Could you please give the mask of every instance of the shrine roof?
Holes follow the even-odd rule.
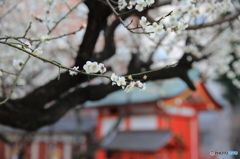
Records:
[[[171,131],[167,130],[156,130],[154,131],[120,131],[112,134],[105,139],[101,146],[101,148],[103,148],[109,150],[117,150],[144,151],[153,152],[158,150],[162,148],[168,144],[173,137]]]

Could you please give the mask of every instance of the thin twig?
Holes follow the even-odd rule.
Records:
[[[82,74],[93,76],[96,76],[108,78],[110,77],[100,74],[89,74],[79,70],[77,70],[64,66],[57,62],[53,60],[51,61],[36,55],[31,52],[25,50],[14,45],[4,42],[2,42],[0,41],[1,44],[4,44],[12,47],[22,51],[43,61],[44,62],[49,63],[56,66],[61,68],[64,69],[69,70]]]
[[[24,36],[23,34],[23,38],[25,38],[27,34],[31,27],[32,22],[30,22],[28,27],[27,30],[26,29]]]
[[[16,76],[18,74],[11,73],[6,71],[2,69],[0,69],[0,71],[8,74]]]
[[[175,64],[167,65],[164,67],[157,69],[152,70],[139,73],[133,74],[129,74],[132,76],[136,76],[143,75],[154,72],[159,71],[163,69],[166,69],[167,68],[176,66],[178,63],[173,63]],[[123,77],[127,77],[130,75],[127,75]]]
[[[5,101],[4,99],[1,103],[0,101],[0,105],[5,103],[10,99],[15,88],[17,84],[18,79],[21,73],[29,60],[31,56],[29,55],[25,62],[24,61],[23,65],[17,74],[17,75],[14,81],[13,85],[9,94],[7,97],[6,99],[5,97]]]
[[[85,1],[86,0],[82,0],[84,1],[81,1],[78,3],[71,9],[61,18],[57,21],[53,27],[49,30],[48,35],[57,27],[60,22],[64,19],[74,10],[79,6],[77,5],[79,5]]]
[[[203,28],[210,27],[221,24],[225,22],[231,21],[237,19],[240,14],[240,11],[237,12],[231,15],[224,17],[226,18],[219,19],[215,21],[207,23],[196,25],[189,26],[189,27],[185,29],[188,30],[195,30]]]
[[[19,39],[23,39],[33,42],[38,42],[42,40],[40,39],[34,39],[23,37],[17,37],[7,36],[3,38],[0,38],[0,40],[11,39],[12,39],[16,40],[20,42]],[[77,30],[72,32],[68,33],[58,36],[50,38],[45,39],[45,41],[48,41],[57,39],[62,38],[62,37],[71,35],[75,34],[83,29],[84,28],[81,28]]]
[[[64,66],[59,63],[55,61],[51,61],[36,55],[30,52],[16,46],[5,42],[1,42],[0,40],[0,43],[7,45],[22,51],[41,60],[47,63],[49,63],[63,69],[69,70],[82,74],[91,76],[104,77],[110,79],[110,77],[105,75],[99,74],[92,74],[86,73],[80,70],[75,70],[75,69]],[[135,76],[149,73],[161,70],[162,69],[175,66],[177,63],[174,64],[165,66],[165,67],[158,69],[142,72],[141,73],[131,74],[133,76]],[[128,75],[124,76],[126,77],[130,75]]]

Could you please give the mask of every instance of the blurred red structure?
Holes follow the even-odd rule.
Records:
[[[213,99],[205,87],[203,83],[197,83],[197,91],[186,90],[176,96],[158,101],[121,105],[100,106],[95,108],[98,110],[98,118],[96,128],[96,134],[98,139],[105,137],[100,149],[96,150],[95,159],[214,159],[214,155],[213,157],[208,154],[201,154],[199,151],[199,136],[198,115],[199,111],[208,111],[210,110],[217,111],[222,109]],[[37,139],[37,141],[21,144],[26,144],[25,159],[47,159],[51,158],[58,159],[71,159],[73,155],[73,142],[72,133],[75,129],[74,121],[72,115],[70,121],[62,121],[55,126],[57,137],[53,138],[43,134],[35,139]],[[19,154],[19,144],[11,148],[2,142],[0,142],[0,159],[12,159],[15,154]],[[111,131],[112,127],[118,122],[119,116],[122,116],[119,124],[117,130]],[[88,122],[83,122],[82,129],[94,124],[87,119]],[[93,130],[90,128],[86,128],[86,133]],[[62,131],[58,130],[59,128],[67,128]],[[87,111],[94,108],[87,108],[84,110]],[[106,135],[110,132],[113,132],[109,135]],[[49,131],[47,128],[46,132],[45,133]],[[83,151],[88,148],[86,147]]]
[[[203,111],[212,110],[216,111],[221,110],[222,107],[215,102],[205,87],[203,83],[197,83],[197,91],[193,92],[189,90],[186,90],[178,95],[164,100],[144,103],[103,106],[97,108],[99,113],[96,132],[99,140],[105,137],[100,149],[96,152],[96,159],[213,159],[214,157],[205,154],[201,155],[199,152],[199,139],[198,112]],[[118,122],[119,122],[118,128],[114,130],[110,129]],[[122,116],[120,121],[119,116]]]

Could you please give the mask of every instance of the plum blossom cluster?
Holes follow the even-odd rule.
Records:
[[[119,76],[114,73],[113,73],[110,78],[112,82],[112,85],[116,85],[115,84],[121,87],[128,93],[129,92],[133,91],[134,87],[137,87],[141,89],[141,90],[145,90],[146,88],[146,86],[144,82],[143,84],[140,80],[136,81],[133,80],[131,75],[129,76],[128,77],[128,82],[124,76]],[[87,61],[85,65],[83,67],[84,71],[89,74],[92,73],[96,73],[100,72],[101,74],[105,72],[106,72],[106,66],[105,68],[104,64],[95,62]],[[79,66],[74,66],[72,69],[74,70],[69,70],[69,73],[71,76],[79,74],[78,73]],[[144,74],[143,80],[146,80],[147,76],[145,75]]]
[[[146,88],[146,87],[145,83],[142,83],[142,82],[138,80],[139,81],[133,81],[131,75],[128,79],[132,80],[129,82],[127,82],[125,77],[116,75],[114,72],[111,76],[112,85],[116,85],[115,84],[121,87],[122,87],[122,90],[123,88],[125,92],[128,93],[132,91],[133,91],[134,87],[137,87],[143,90],[147,89]],[[146,79],[146,76],[143,77]]]
[[[155,1],[156,0],[129,0],[128,2],[125,0],[118,0],[118,8],[120,11],[126,8],[129,9],[129,10],[134,8],[140,12],[144,10],[144,8],[145,8],[152,5]]]
[[[231,0],[225,0],[221,1],[214,1],[210,2],[212,1],[206,3],[205,6],[205,11],[208,12],[214,12],[220,14],[226,12],[231,12],[235,10],[234,4],[233,4]]]
[[[32,46],[31,42],[27,41],[21,41],[21,45],[16,45],[19,47],[23,49],[36,55],[37,56],[41,56],[43,53],[43,51],[41,47],[37,48],[33,50],[32,47]]]
[[[149,29],[153,30],[153,33],[157,35],[161,35],[166,32],[175,32],[185,30],[188,26],[188,24],[182,20],[180,20],[177,22],[176,22],[169,24],[164,23],[164,19],[167,17],[162,17],[162,19],[158,21],[156,21],[152,23],[149,22],[145,16],[142,16],[139,22],[141,27],[145,30],[145,29]],[[168,15],[169,16],[173,15],[172,14]]]
[[[84,71],[89,74],[92,73],[96,73],[100,72],[102,74],[106,72],[106,66],[105,68],[104,64],[95,62],[87,61],[85,65],[83,67]],[[79,69],[79,66],[75,66],[72,68],[73,70],[69,70],[69,74],[73,76],[73,75],[77,75],[77,71]],[[75,70],[76,70],[76,71],[72,71]]]
[[[106,72],[106,66],[105,68],[104,64],[100,63],[99,64],[96,62],[87,61],[85,65],[83,66],[83,70],[84,69],[86,73],[96,73],[100,72],[102,74]]]

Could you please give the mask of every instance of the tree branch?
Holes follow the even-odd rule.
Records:
[[[207,23],[205,23],[197,25],[190,26],[187,28],[185,29],[188,30],[195,30],[203,28],[210,27],[221,24],[225,22],[232,21],[236,19],[237,19],[240,14],[240,11],[239,11],[235,13],[225,17],[221,19],[219,19],[215,21]]]

